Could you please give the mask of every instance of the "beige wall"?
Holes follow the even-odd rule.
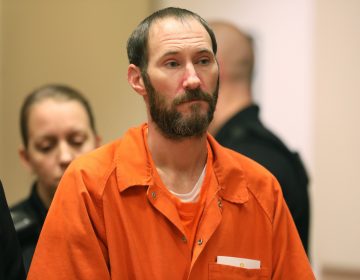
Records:
[[[1,138],[0,149],[3,153],[0,158],[0,177],[3,181],[8,199],[11,204],[28,193],[32,177],[20,163],[17,153],[20,142],[18,118],[20,105],[25,95],[35,88],[45,83],[54,82],[66,83],[76,87],[88,96],[95,112],[98,129],[103,138],[103,142],[107,142],[120,136],[130,126],[135,125],[145,120],[145,112],[143,102],[130,88],[127,83],[126,76],[127,70],[126,41],[130,33],[142,18],[149,13],[150,5],[148,0],[128,1],[108,0],[104,1],[92,0],[81,1],[67,0],[58,1],[38,0],[23,1],[19,0],[2,0],[2,31],[3,39],[0,45],[3,70],[0,76],[1,82],[1,116],[5,117],[4,124],[0,131]]]
[[[323,266],[329,270],[343,269],[358,270],[358,279],[360,279],[360,257],[359,253],[360,245],[360,185],[359,181],[360,167],[360,109],[360,8],[360,0],[318,0],[316,12],[316,34],[315,38],[316,48],[315,64],[316,68],[315,85],[315,102],[316,113],[314,137],[315,141],[315,157],[314,208],[314,243],[316,257]]]

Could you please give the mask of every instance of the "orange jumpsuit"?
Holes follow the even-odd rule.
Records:
[[[40,279],[50,280],[55,279],[99,280],[114,279],[165,280],[195,279],[265,279],[300,280],[315,279],[289,211],[283,198],[279,184],[271,174],[255,162],[237,153],[222,147],[208,134],[208,146],[212,154],[203,187],[207,188],[206,202],[195,233],[194,244],[191,248],[188,243],[185,230],[173,201],[169,196],[168,191],[154,181],[154,167],[147,147],[145,134],[146,124],[138,128],[130,129],[123,138],[107,145],[75,160],[69,167],[61,181],[51,206],[41,234],[28,277],[29,280]],[[218,264],[216,262],[217,256],[228,256],[258,260],[262,263],[260,269],[249,269]]]

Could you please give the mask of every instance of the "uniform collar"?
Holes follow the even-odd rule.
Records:
[[[234,203],[244,203],[248,200],[249,196],[247,187],[248,185],[244,170],[238,160],[239,154],[233,151],[227,149],[223,147],[209,134],[208,134],[207,138],[213,152],[213,159],[214,157],[213,166],[214,172],[220,188],[219,195],[224,199]]]
[[[147,130],[147,124],[144,124],[139,127],[129,129],[118,145],[116,155],[116,172],[118,184],[121,193],[122,192],[130,187],[139,186],[146,186],[153,185],[153,180],[151,164],[150,160],[148,156],[145,134]]]
[[[130,129],[124,136],[118,145],[116,157],[116,173],[120,193],[131,187],[140,186],[150,186],[154,184],[152,166],[148,151],[146,139],[147,124],[143,124],[142,126]],[[224,199],[234,203],[245,203],[248,199],[247,182],[241,165],[233,164],[240,162],[234,159],[234,152],[225,152],[225,148],[218,144],[214,138],[208,134],[207,139],[213,152],[213,167],[215,176],[220,190],[219,195]]]
[[[254,124],[259,125],[260,123],[259,113],[260,111],[259,107],[255,104],[252,104],[244,108],[239,111],[233,116],[228,120],[225,123],[219,130],[215,137],[220,143],[224,143],[224,141],[228,142],[228,139],[237,138],[244,133],[244,129],[248,127],[254,127]]]

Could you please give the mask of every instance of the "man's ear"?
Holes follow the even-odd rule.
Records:
[[[139,94],[144,97],[147,94],[146,91],[142,77],[140,68],[133,64],[130,64],[128,67],[128,81],[132,88]]]
[[[23,146],[21,146],[18,150],[19,156],[22,163],[31,173],[33,171],[32,164],[29,158],[26,148]]]

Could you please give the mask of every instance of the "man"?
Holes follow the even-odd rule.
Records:
[[[1,181],[0,182],[0,280],[20,280],[25,279],[25,274],[21,255],[21,251],[12,220],[10,214],[5,195]]]
[[[192,12],[178,8],[166,8],[149,16],[133,32],[128,42],[128,80],[133,89],[144,98],[148,115],[148,123],[128,131],[123,138],[73,162],[62,179],[43,229],[30,271],[29,279],[225,279],[242,278],[247,276],[277,279],[314,279],[307,259],[289,212],[283,200],[279,186],[273,176],[256,163],[219,145],[206,131],[213,115],[217,98],[219,71],[215,56],[216,50],[216,41],[213,33],[204,20]],[[227,265],[231,260],[235,260],[232,265]]]
[[[254,57],[253,42],[250,36],[241,31],[235,26],[227,22],[218,21],[210,23],[216,35],[218,46],[217,58],[220,65],[220,78],[221,82],[219,100],[212,124],[209,129],[219,143],[251,158],[264,166],[275,175],[281,185],[284,196],[300,235],[304,248],[308,250],[309,224],[309,212],[308,179],[305,169],[297,153],[291,152],[282,141],[263,125],[259,117],[259,107],[254,103],[251,88],[254,65]]]
[[[50,84],[37,89],[27,96],[21,108],[20,119],[21,133],[23,145],[19,150],[20,157],[24,163],[35,176],[35,180],[32,187],[30,196],[13,207],[11,212],[22,250],[25,267],[27,272],[30,264],[44,220],[60,179],[68,165],[74,158],[99,146],[100,139],[97,135],[92,110],[87,100],[76,90],[68,86],[56,84]]]

